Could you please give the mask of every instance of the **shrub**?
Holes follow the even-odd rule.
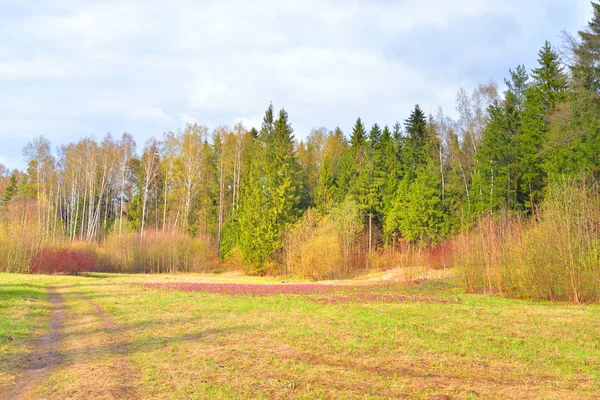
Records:
[[[443,269],[449,268],[453,265],[454,249],[452,242],[446,242],[433,247],[428,248],[428,261],[427,263],[430,268],[438,270]]]
[[[550,184],[544,201],[528,222],[517,216],[505,213],[496,218],[488,217],[482,218],[474,229],[462,234],[454,241],[455,253],[455,263],[462,271],[468,292],[500,293],[514,297],[541,300],[565,300],[579,303],[600,300],[600,197],[596,189],[584,181],[561,180]]]
[[[511,262],[512,247],[519,242],[523,229],[524,223],[521,217],[513,213],[502,212],[497,217],[487,216],[480,218],[475,228],[460,235],[453,241],[453,260],[455,265],[461,269],[468,293],[503,293],[507,286],[505,281],[513,272],[509,266]]]
[[[342,242],[330,218],[319,216],[314,210],[309,210],[300,222],[288,230],[286,237],[286,244],[287,272],[294,273],[304,277],[317,280],[342,277],[344,270],[344,262]]]
[[[545,201],[523,236],[522,241],[514,246],[513,255],[514,259],[519,261],[519,273],[511,283],[512,288],[517,296],[551,300],[570,300],[576,303],[600,300],[600,197],[594,187],[582,182],[564,180],[550,185]]]
[[[200,236],[195,238],[188,234],[177,229],[146,229],[142,238],[140,233],[131,234],[127,238],[127,247],[122,251],[128,255],[125,257],[121,256],[122,263],[124,259],[127,264],[121,264],[120,268],[129,272],[156,273],[199,272],[206,272],[211,271],[217,267],[219,262],[217,252],[209,238]]]
[[[45,219],[40,217],[39,214],[45,215],[48,211],[48,204],[44,202],[39,203],[31,200],[20,199],[16,198],[10,202],[0,207],[0,270],[8,272],[13,272],[24,273],[28,272],[32,259],[49,240],[50,236],[43,223]]]
[[[84,272],[98,272],[100,264],[94,254],[84,250],[67,248],[45,248],[33,258],[31,265],[31,272],[41,274],[59,274],[78,275]]]

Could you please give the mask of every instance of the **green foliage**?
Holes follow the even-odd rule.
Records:
[[[526,220],[505,212],[497,217],[488,216],[480,221],[476,228],[460,236],[455,243],[457,265],[461,267],[469,291],[507,294],[513,297],[541,300],[560,300],[578,303],[600,300],[600,236],[597,228],[600,223],[600,199],[596,188],[586,180],[561,179],[548,185],[544,199],[531,220]]]
[[[506,96],[507,101],[513,103],[514,107],[518,109],[522,109],[525,101],[525,93],[529,85],[529,76],[524,65],[518,65],[514,71],[510,69],[509,70],[510,79],[505,79],[505,83],[507,87]]]
[[[309,209],[302,219],[288,229],[286,233],[286,248],[287,272],[312,279],[340,278],[344,269],[344,264],[341,240],[330,217],[321,216],[313,210]]]
[[[403,142],[402,153],[402,158],[405,164],[406,175],[411,178],[415,177],[418,169],[427,163],[428,159],[427,147],[428,141],[426,127],[427,123],[425,115],[417,104],[409,117],[405,122],[405,126],[407,135]]]
[[[393,137],[388,127],[386,125],[382,131],[379,160],[381,167],[381,177],[382,181],[381,196],[382,205],[384,212],[391,202],[395,194],[398,183],[402,175],[402,166],[401,161],[399,158],[400,153],[399,148],[399,143],[397,142],[400,138],[395,136]],[[396,128],[400,128],[398,124]]]
[[[262,127],[250,160],[245,181],[242,186],[240,197],[240,206],[236,213],[238,229],[236,243],[246,263],[251,265],[250,273],[261,274],[266,271],[267,261],[282,248],[282,237],[285,227],[294,222],[299,213],[300,189],[301,191],[300,168],[294,153],[292,129],[285,109],[280,110],[277,121],[273,119],[273,108],[271,104],[265,114]]]
[[[315,204],[318,210],[322,212],[325,212],[331,208],[334,202],[335,186],[335,177],[332,170],[329,158],[325,158],[319,172],[319,180],[315,190]]]
[[[4,192],[2,199],[0,199],[0,206],[4,206],[5,205],[17,194],[19,189],[16,174],[12,174],[10,178],[7,186]]]
[[[586,29],[578,32],[580,41],[574,45],[573,51],[575,58],[575,62],[572,67],[573,81],[573,86],[579,90],[587,90],[597,94],[600,93],[600,4],[592,1],[593,12],[593,16]]]
[[[436,243],[476,224],[482,215],[497,215],[506,212],[532,217],[543,202],[549,183],[561,176],[586,176],[598,186],[600,179],[600,4],[594,3],[591,23],[570,43],[573,57],[568,75],[554,46],[546,41],[538,53],[538,64],[529,72],[522,64],[507,72],[506,91],[499,97],[496,83],[479,85],[470,95],[464,88],[457,93],[457,121],[438,113],[435,118],[416,105],[404,122],[404,133],[398,121],[391,128],[375,123],[368,130],[361,118],[357,118],[347,139],[341,129],[315,129],[305,138],[296,142],[286,110],[275,111],[271,104],[266,111],[260,129],[218,127],[210,138],[204,125],[190,124],[180,131],[166,133],[161,140],[151,139],[137,158],[133,139],[126,133],[119,142],[107,136],[101,143],[89,138],[61,147],[56,161],[48,141],[40,137],[28,144],[24,151],[26,171],[9,178],[7,170],[0,168],[3,243],[13,243],[12,234],[35,221],[36,234],[29,238],[28,254],[37,252],[38,241],[60,240],[105,241],[118,222],[118,240],[135,230],[144,238],[144,230],[166,232],[173,228],[192,238],[204,238],[209,250],[219,250],[222,257],[254,274],[282,271],[284,236],[309,207],[330,218],[342,245],[346,266],[351,253],[361,268],[380,249],[399,239],[414,247]],[[11,253],[19,267],[26,266],[25,258]]]
[[[349,258],[352,249],[358,239],[359,234],[363,229],[363,216],[361,212],[361,209],[357,202],[351,198],[346,198],[344,201],[336,205],[331,211],[331,216],[335,228],[343,243],[344,254],[347,259]]]
[[[354,149],[358,149],[364,145],[366,141],[366,132],[365,127],[361,119],[359,117],[354,124],[352,133],[350,141],[351,147]]]
[[[443,231],[444,221],[444,212],[437,180],[428,167],[420,167],[415,178],[412,182],[406,178],[399,184],[393,204],[386,218],[385,225],[387,233],[391,235],[399,234],[400,238],[410,242],[427,244],[434,243],[439,239]]]

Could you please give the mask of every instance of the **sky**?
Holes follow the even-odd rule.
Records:
[[[32,139],[43,134],[55,147],[86,137],[102,138],[107,132],[119,137],[124,131],[133,134],[140,149],[148,138],[185,127],[186,122],[197,122],[212,128],[239,122],[258,128],[268,104],[287,109],[297,138],[305,138],[312,128],[340,126],[347,135],[359,115],[368,127],[376,122],[381,126],[404,120],[417,103],[429,114],[441,107],[447,115],[454,115],[456,94],[461,86],[470,92],[480,83],[495,81],[501,85],[509,70],[522,63],[529,69],[535,67],[537,53],[546,39],[558,46],[562,30],[574,33],[585,26],[592,16],[589,0],[300,0],[169,0],[24,0],[0,2],[0,163],[11,168],[24,168],[22,149]]]

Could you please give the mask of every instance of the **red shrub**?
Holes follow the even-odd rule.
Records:
[[[435,269],[443,269],[451,267],[453,264],[453,247],[451,242],[446,242],[441,244],[436,247],[429,248],[428,260],[428,264],[430,268]]]
[[[31,263],[31,272],[43,274],[62,274],[77,275],[83,272],[89,272],[98,271],[99,264],[94,254],[84,250],[64,248],[60,249],[46,248],[35,256]]]

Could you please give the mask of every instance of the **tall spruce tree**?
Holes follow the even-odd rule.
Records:
[[[439,183],[428,165],[418,167],[414,179],[410,180],[406,177],[400,182],[390,209],[386,215],[385,226],[386,234],[393,237],[399,235],[402,240],[418,244],[431,244],[436,242],[440,239],[444,226],[444,214]]]
[[[573,50],[575,58],[575,63],[572,68],[573,80],[576,88],[591,91],[596,93],[600,93],[600,4],[592,1],[593,12],[593,16],[586,29],[578,32],[579,42]]]
[[[354,124],[350,141],[351,147],[354,149],[358,149],[362,147],[366,142],[366,132],[365,127],[360,117],[359,116]]]
[[[540,91],[543,96],[543,106],[549,113],[553,112],[557,103],[565,100],[565,92],[568,87],[568,78],[564,71],[564,67],[561,64],[559,55],[547,40],[538,53],[538,67],[533,69],[531,75],[533,81],[532,85]]]
[[[405,121],[406,136],[403,142],[402,153],[402,158],[405,164],[406,170],[406,175],[410,178],[414,178],[419,168],[427,163],[427,132],[426,127],[427,121],[425,115],[418,104]]]
[[[546,155],[545,170],[550,176],[559,175],[568,175],[579,176],[583,174],[592,175],[596,180],[600,180],[600,4],[592,2],[593,16],[587,27],[578,33],[578,40],[574,40],[571,44],[574,57],[571,67],[571,75],[569,95],[564,104],[558,106],[550,118],[550,134],[543,151]]]
[[[364,167],[358,173],[356,197],[363,207],[368,220],[368,232],[369,236],[368,247],[370,253],[373,248],[373,224],[378,224],[380,220],[381,204],[382,199],[381,194],[381,189],[383,182],[383,176],[381,146],[381,137],[382,133],[380,128],[376,122],[370,130],[366,147]]]
[[[268,261],[282,247],[282,235],[285,227],[294,221],[299,212],[298,208],[301,186],[299,165],[295,157],[293,143],[293,131],[290,125],[287,112],[283,109],[279,112],[278,119],[274,121],[273,107],[271,104],[265,114],[258,140],[240,196],[240,205],[237,217],[239,228],[239,236],[237,244],[248,267],[248,271],[255,274],[263,274],[266,270]]]
[[[474,178],[473,185],[476,193],[475,210],[479,212],[491,212],[502,208],[509,209],[513,207],[515,202],[515,182],[517,171],[517,153],[516,136],[520,126],[518,105],[509,98],[502,104],[496,103],[490,107],[490,121],[485,129],[480,147],[476,156],[478,168]]]
[[[525,91],[524,109],[521,115],[522,128],[521,133],[518,137],[519,161],[519,174],[521,195],[525,208],[531,210],[540,199],[545,183],[544,155],[543,148],[549,139],[549,118],[556,108],[557,104],[565,99],[565,92],[567,88],[567,77],[560,63],[558,55],[547,40],[539,52],[538,67],[532,70],[532,83]]]

